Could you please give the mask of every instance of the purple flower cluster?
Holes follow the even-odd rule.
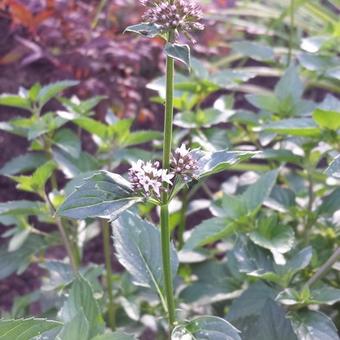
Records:
[[[178,147],[171,156],[171,168],[169,173],[168,170],[160,168],[160,162],[157,161],[153,162],[145,162],[141,160],[134,162],[129,170],[129,180],[134,191],[145,197],[152,197],[158,199],[160,198],[161,194],[166,189],[165,182],[171,187],[173,184],[172,179],[177,176],[181,177],[184,181],[188,182],[195,178],[195,173],[198,168],[198,162],[192,155],[189,149],[188,150],[183,143],[179,149]]]
[[[188,32],[194,30],[201,30],[205,27],[199,22],[202,18],[202,12],[200,6],[193,0],[140,0],[143,5],[147,7],[146,13],[143,18],[144,21],[158,25],[162,31],[168,31],[172,29],[182,32]]]

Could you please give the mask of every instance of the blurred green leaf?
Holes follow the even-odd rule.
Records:
[[[18,95],[7,94],[4,94],[0,95],[0,106],[7,106],[11,107],[24,109],[27,110],[31,110],[31,104],[29,100],[29,99],[23,97]]]
[[[155,24],[147,23],[139,23],[141,24],[132,25],[126,28],[125,31],[126,32],[130,32],[137,33],[150,38],[156,37],[156,36],[161,34],[161,30],[159,26]]]
[[[232,49],[236,52],[256,60],[261,61],[273,61],[274,59],[274,54],[273,49],[266,45],[256,42],[250,41],[244,40],[246,41],[240,41],[232,42],[231,45]]]
[[[79,138],[72,130],[64,128],[56,132],[56,133],[53,138],[53,143],[71,156],[75,158],[78,158],[80,154],[81,150],[81,142]]]
[[[190,49],[188,45],[177,44],[167,43],[165,47],[165,51],[166,55],[186,65],[187,68],[190,68]]]

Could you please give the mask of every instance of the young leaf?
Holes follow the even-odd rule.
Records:
[[[37,96],[37,101],[39,102],[39,106],[42,108],[46,103],[54,97],[59,94],[66,89],[70,87],[72,87],[78,85],[79,83],[78,81],[68,80],[63,80],[65,81],[61,81],[50,84],[42,87],[39,92]]]
[[[292,315],[292,321],[294,329],[299,339],[304,340],[338,340],[340,339],[336,328],[331,319],[322,313],[315,311],[311,311],[300,311]]]
[[[119,261],[132,276],[135,284],[143,287],[147,287],[152,289],[159,294],[160,298],[163,299],[163,289],[162,254],[160,236],[160,231],[155,226],[129,211],[126,211],[116,220],[112,222],[114,244]],[[171,248],[171,262],[172,276],[175,278],[178,266],[178,260],[176,252],[173,246]]]
[[[320,127],[325,129],[336,130],[340,129],[340,112],[336,111],[329,111],[320,109],[316,109],[313,113],[313,118],[315,121]]]
[[[98,304],[94,297],[94,293],[90,284],[86,279],[79,275],[72,284],[68,299],[66,301],[61,311],[62,319],[66,325],[70,323],[66,328],[73,331],[75,328],[79,327],[79,323],[84,326],[87,320],[89,328],[89,338],[91,338],[102,332],[104,328],[104,322],[102,318]],[[84,313],[79,314],[80,310]]]
[[[7,94],[3,94],[1,95],[0,96],[0,106],[7,106],[17,108],[19,108],[27,110],[31,110],[31,105],[29,99],[23,97],[18,95]]]
[[[187,66],[187,68],[190,68],[190,49],[188,45],[177,44],[167,43],[165,47],[165,52],[167,56],[171,57],[176,60],[181,62]]]
[[[130,32],[137,33],[150,38],[156,37],[156,36],[161,34],[161,31],[159,26],[155,24],[149,23],[142,23],[138,24],[129,26],[125,29],[125,32]]]
[[[90,177],[84,180],[83,184],[67,197],[57,212],[62,216],[77,219],[84,219],[92,217],[99,217],[109,219],[113,219],[122,212],[136,203],[141,201],[141,197],[136,197],[129,184],[124,178],[117,174],[110,173],[106,171],[99,171]]]
[[[228,322],[222,318],[211,316],[202,316],[194,319],[188,323],[184,325],[177,326],[173,331],[171,336],[171,340],[180,340],[186,338],[190,339],[203,340],[241,340],[238,330]]]
[[[36,337],[41,336],[45,332],[58,327],[62,326],[62,323],[57,321],[44,319],[34,318],[30,318],[26,319],[8,320],[0,319],[0,340],[31,340]]]

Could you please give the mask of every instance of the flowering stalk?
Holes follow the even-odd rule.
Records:
[[[173,295],[173,288],[170,255],[170,238],[169,217],[168,194],[166,190],[162,192],[161,199],[162,203],[161,208],[161,219],[160,217],[161,229],[162,257],[163,265],[163,274],[165,290],[167,305],[167,309],[170,328],[175,324],[175,305]],[[163,168],[169,170],[170,168],[170,161],[172,140],[173,110],[174,84],[174,59],[168,56],[167,55],[166,66],[166,101],[165,106],[164,129],[163,158]],[[172,42],[174,38],[174,32],[172,29],[168,35],[168,41]],[[166,184],[166,188],[168,188],[168,184]]]

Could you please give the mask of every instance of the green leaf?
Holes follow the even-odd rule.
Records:
[[[290,66],[286,71],[280,80],[277,84],[275,88],[275,95],[280,101],[285,100],[288,98],[292,98],[294,100],[300,99],[303,93],[304,89],[303,85],[300,78],[299,79],[298,70],[296,66]]]
[[[130,186],[129,182],[119,175],[107,172],[108,171],[99,171],[89,178],[85,179],[83,184],[67,197],[57,212],[62,216],[77,219],[84,219],[92,217],[99,217],[109,219],[113,219],[122,212],[141,200],[141,197],[136,197]]]
[[[323,198],[321,204],[318,208],[318,214],[331,215],[332,215],[337,211],[340,209],[340,188],[336,188],[333,192]]]
[[[82,117],[74,120],[73,122],[86,131],[99,137],[103,139],[108,138],[108,133],[109,127],[103,123],[89,117]]]
[[[50,100],[54,97],[56,96],[66,89],[75,86],[79,84],[79,82],[78,81],[68,80],[63,80],[65,81],[61,81],[50,84],[42,87],[39,92],[37,96],[37,101],[39,102],[39,106],[42,107]]]
[[[200,179],[204,177],[212,175],[223,171],[242,161],[246,160],[253,157],[257,152],[239,151],[232,151],[222,150],[212,153],[207,153],[200,151],[192,151],[193,156],[198,160],[198,165],[197,178]]]
[[[30,235],[31,231],[28,227],[27,229],[22,230],[18,229],[20,230],[14,234],[11,238],[8,244],[8,250],[9,252],[13,252],[19,250],[24,243]]]
[[[323,286],[323,287],[311,290],[311,298],[314,304],[323,304],[332,305],[340,301],[340,289],[334,288],[330,286]]]
[[[36,201],[20,200],[16,201],[9,201],[4,203],[0,203],[0,216],[3,215],[12,215],[14,216],[23,214],[26,215],[39,215],[39,213],[44,212],[46,211],[44,203]]]
[[[292,317],[292,323],[299,340],[339,340],[339,338],[337,330],[331,319],[322,313],[315,311],[300,311],[293,314]]]
[[[174,118],[174,124],[179,127],[186,128],[195,129],[201,127],[211,127],[212,125],[216,125],[223,122],[227,122],[228,118],[235,112],[233,111],[221,111],[216,109],[210,108],[212,109],[200,110],[197,112],[192,112],[190,111],[178,113]]]
[[[258,222],[257,227],[254,231],[249,234],[250,239],[256,244],[271,251],[273,255],[275,260],[277,264],[282,264],[282,259],[280,262],[280,256],[276,253],[283,254],[291,250],[294,244],[294,232],[291,227],[286,225],[278,224],[277,218],[272,218],[263,218]],[[285,262],[283,259],[283,265]]]
[[[296,136],[311,137],[316,137],[320,136],[320,129],[315,123],[312,119],[306,118],[293,118],[289,119],[286,119],[275,122],[269,123],[262,126],[262,130],[273,132],[280,134]]]
[[[57,336],[57,340],[69,340],[80,339],[85,340],[89,339],[89,323],[83,311],[82,307],[79,307],[79,310],[77,314],[69,321],[64,325],[61,331]]]
[[[276,182],[278,174],[278,170],[273,170],[264,174],[259,178],[255,184],[249,186],[246,190],[241,196],[241,198],[245,203],[246,209],[247,207],[248,212],[253,212],[260,208],[266,198],[268,198]]]
[[[117,255],[119,261],[132,276],[135,284],[143,287],[147,287],[152,289],[159,294],[160,298],[163,299],[162,291],[163,283],[162,260],[162,255],[160,233],[159,229],[152,224],[142,219],[137,215],[133,214],[132,212],[126,211],[116,220],[112,222],[114,243]],[[178,260],[176,252],[173,246],[171,248],[171,262],[172,276],[175,278],[178,266]]]
[[[2,94],[1,96],[0,94],[0,106],[6,106],[24,109],[29,110],[31,110],[31,105],[29,99],[23,97],[19,95],[6,94]]]
[[[53,143],[61,149],[70,155],[75,158],[78,158],[80,154],[81,150],[81,142],[79,138],[72,130],[68,129],[65,128],[60,130],[54,135],[53,139]]]
[[[269,112],[278,113],[280,112],[280,103],[278,99],[274,96],[270,94],[268,95],[263,95],[251,94],[245,96],[247,101],[255,107],[261,110]]]
[[[336,130],[340,129],[340,112],[336,111],[329,111],[321,109],[316,109],[313,113],[313,118],[315,121],[320,127],[325,129]]]
[[[184,248],[186,251],[195,249],[195,248],[209,244],[228,237],[234,233],[237,227],[235,224],[228,219],[216,217],[205,220],[200,224],[193,229],[188,240],[185,243]]]
[[[144,36],[151,38],[156,37],[156,36],[161,34],[161,30],[159,26],[155,24],[149,23],[142,23],[138,24],[129,26],[125,29],[125,32],[131,32],[143,35]]]
[[[29,264],[32,256],[43,249],[49,245],[39,236],[33,235],[28,237],[18,250],[13,252],[8,252],[7,246],[0,246],[0,280],[1,280],[18,271],[23,271]]]
[[[202,340],[241,340],[238,330],[228,322],[222,318],[211,316],[202,316],[196,318],[184,325],[177,326],[173,331],[171,336],[171,340],[191,339]]]
[[[82,318],[84,316],[88,323],[89,329],[89,338],[91,338],[102,332],[104,328],[104,322],[102,318],[98,304],[94,297],[94,293],[90,284],[87,280],[82,277],[83,276],[78,275],[78,277],[73,281],[69,296],[64,305],[61,311],[61,315],[63,322],[64,320],[65,325],[70,322],[76,318],[76,323],[74,320],[74,325],[66,326],[72,330],[77,327],[79,327],[80,322],[83,326],[85,322]],[[79,314],[79,310],[83,312],[83,316]]]
[[[255,42],[244,40],[246,41],[240,41],[231,43],[232,49],[236,52],[256,60],[261,61],[273,61],[274,59],[274,53],[273,49],[266,45]]]
[[[338,154],[334,159],[326,170],[325,172],[330,176],[332,176],[336,178],[340,178],[340,154]]]
[[[0,319],[0,340],[32,340],[32,338],[39,337],[45,332],[58,327],[62,326],[62,323],[57,321],[44,319],[34,318],[30,318],[26,319],[8,320]]]
[[[33,170],[40,166],[48,160],[47,156],[43,153],[37,152],[31,152],[33,153],[28,153],[14,158],[7,162],[0,170],[0,174],[8,176]]]
[[[190,49],[188,45],[177,44],[167,43],[165,47],[165,52],[168,57],[172,57],[174,59],[183,63],[188,67],[186,68],[190,68]]]
[[[248,81],[250,79],[254,78],[257,74],[249,71],[237,70],[229,69],[225,69],[219,71],[211,76],[209,80],[221,88],[233,88],[244,82]]]
[[[161,140],[163,136],[162,132],[157,131],[147,130],[145,131],[139,131],[130,133],[124,141],[123,143],[125,147],[133,145],[136,145],[146,143],[152,141]]]
[[[117,332],[102,334],[104,335],[99,335],[92,339],[90,340],[136,340],[136,338],[132,335],[127,334],[119,331],[115,331]]]

